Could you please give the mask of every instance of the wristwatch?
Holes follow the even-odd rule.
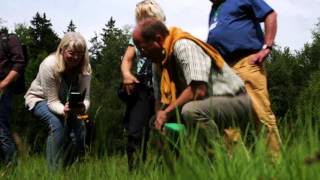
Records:
[[[262,50],[269,49],[271,52],[272,48],[272,45],[263,44],[265,45],[262,46]]]

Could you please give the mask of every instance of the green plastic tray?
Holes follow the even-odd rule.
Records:
[[[184,132],[185,130],[185,128],[183,124],[173,123],[165,123],[164,128],[168,131],[179,133],[180,132]]]

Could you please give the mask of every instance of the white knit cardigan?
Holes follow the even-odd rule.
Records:
[[[55,75],[55,70],[54,69],[56,65],[57,60],[54,54],[47,56],[40,65],[38,74],[31,84],[30,88],[29,88],[24,97],[25,99],[25,104],[29,110],[33,109],[36,103],[40,101],[47,100],[49,110],[56,114],[64,116],[64,104],[62,104],[58,96],[62,78],[63,77]],[[83,92],[86,88],[86,93],[84,103],[86,110],[89,108],[90,102],[90,96],[89,98],[90,91],[90,87],[91,75],[85,75],[79,74],[79,84],[80,92]]]

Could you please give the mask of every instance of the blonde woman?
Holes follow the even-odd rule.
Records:
[[[128,134],[127,149],[128,163],[129,171],[136,167],[138,155],[142,154],[142,160],[145,160],[146,154],[146,143],[148,139],[149,129],[148,125],[150,119],[154,114],[154,98],[152,84],[152,64],[144,58],[143,58],[138,50],[133,43],[132,39],[130,39],[128,47],[124,55],[121,65],[121,69],[123,80],[123,87],[127,94],[125,101],[127,104],[126,115],[125,113],[124,124]],[[153,0],[143,0],[136,5],[135,14],[136,21],[137,23],[146,18],[150,17],[155,18],[161,21],[165,21],[166,18],[161,8],[157,2]],[[137,68],[133,70],[133,61],[136,61]],[[142,153],[140,153],[141,149]]]
[[[33,114],[36,117],[47,125],[50,131],[47,141],[47,148],[46,148],[48,164],[50,170],[54,170],[58,167],[59,161],[66,165],[69,163],[83,151],[84,145],[84,139],[85,133],[81,127],[83,122],[76,119],[75,114],[84,113],[89,107],[90,102],[89,98],[91,74],[91,67],[89,63],[88,49],[84,38],[79,32],[69,32],[64,35],[55,53],[53,53],[44,59],[39,68],[39,72],[25,95],[25,102],[27,107]],[[84,99],[71,107],[68,101],[69,95],[71,91],[76,91],[84,94]],[[67,150],[71,148],[70,144],[74,144],[72,153]],[[62,162],[62,158],[65,158]]]

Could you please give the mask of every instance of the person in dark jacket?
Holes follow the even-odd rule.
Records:
[[[1,163],[7,164],[13,160],[15,155],[16,150],[16,146],[10,131],[10,126],[12,106],[13,84],[18,77],[23,72],[25,65],[25,59],[23,53],[22,47],[20,42],[16,35],[6,33],[5,30],[1,30],[0,35],[1,39],[0,40],[0,159]]]

